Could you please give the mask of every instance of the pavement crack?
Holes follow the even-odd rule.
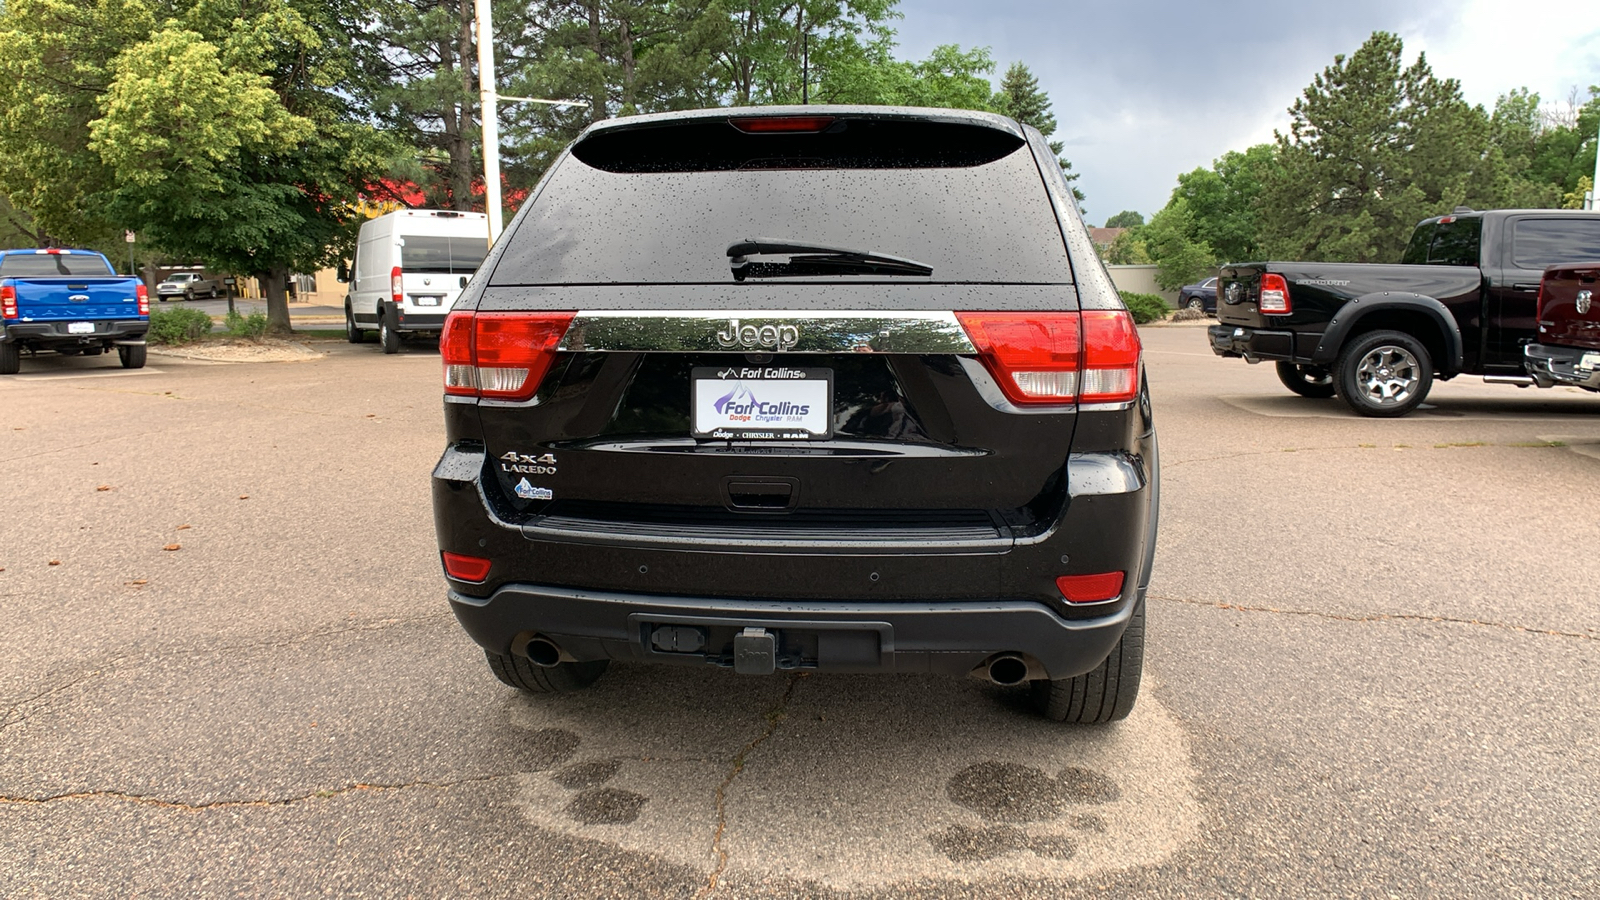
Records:
[[[1540,628],[1496,621],[1424,614],[1389,613],[1365,615],[1354,615],[1299,609],[1258,606],[1184,598],[1165,595],[1149,594],[1148,598],[1189,605],[1211,607],[1216,609],[1308,617],[1337,621],[1357,623],[1392,621],[1409,621],[1467,625],[1537,635],[1589,640],[1600,639],[1600,635],[1584,632],[1575,632]]]
[[[492,783],[499,780],[516,777],[520,773],[497,773],[445,781],[428,781],[422,780],[391,783],[356,783],[339,788],[325,789],[288,797],[221,800],[195,803],[112,790],[77,791],[38,797],[0,795],[0,806],[42,806],[64,802],[106,800],[138,805],[193,812],[221,809],[286,807],[312,800],[325,799],[361,792],[392,792],[416,789],[446,790],[465,785]]]
[[[722,843],[726,825],[726,804],[727,792],[744,767],[749,754],[773,736],[781,722],[786,718],[787,708],[798,685],[807,673],[799,672],[791,676],[784,692],[776,705],[765,713],[766,724],[762,731],[742,748],[734,757],[727,773],[715,792],[716,824],[711,847],[717,858],[716,866],[709,876],[707,883],[695,896],[695,900],[709,896],[716,888],[727,867],[728,854]]]

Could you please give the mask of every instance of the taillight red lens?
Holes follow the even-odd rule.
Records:
[[[1121,402],[1137,397],[1141,346],[1130,314],[1123,310],[1093,310],[1081,312],[957,312],[956,316],[1009,400],[1018,405]]]
[[[1009,400],[1020,405],[1073,403],[1077,396],[1081,351],[1079,314],[1074,313],[1007,312],[957,312],[957,318]]]
[[[828,116],[784,116],[782,117],[733,117],[728,120],[737,129],[746,133],[820,133],[834,123],[835,118]]]
[[[394,303],[399,304],[403,302],[403,280],[401,267],[396,266],[391,269],[391,296]]]
[[[453,313],[447,318],[441,340],[441,352],[445,368],[445,391],[449,394],[521,401],[532,397],[555,359],[557,348],[575,316],[573,311],[540,313]]]
[[[13,319],[18,317],[18,308],[14,286],[10,285],[0,286],[0,318]]]
[[[482,582],[487,578],[493,564],[490,559],[447,552],[443,552],[442,557],[445,570],[450,577],[461,581],[474,582]]]
[[[136,296],[139,315],[144,316],[149,315],[149,309],[148,288],[142,282],[136,286]]]
[[[1536,320],[1542,320],[1544,308],[1546,300],[1546,293],[1547,279],[1541,278],[1536,298]]]
[[[1057,586],[1066,600],[1073,603],[1084,603],[1101,602],[1116,598],[1121,594],[1126,573],[1119,571],[1103,573],[1059,576],[1056,580]]]
[[[1141,344],[1131,314],[1124,310],[1091,310],[1082,312],[1084,353],[1079,399],[1083,403],[1125,402],[1135,398],[1139,391]]]
[[[1265,315],[1286,315],[1293,311],[1288,287],[1283,275],[1268,273],[1262,276],[1260,284],[1259,311]]]

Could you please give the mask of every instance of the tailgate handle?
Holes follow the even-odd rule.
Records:
[[[793,508],[798,498],[798,480],[791,478],[755,478],[732,476],[723,481],[724,500],[730,508],[738,510],[776,512],[786,511]]]

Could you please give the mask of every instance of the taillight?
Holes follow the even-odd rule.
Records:
[[[830,116],[782,116],[780,117],[733,117],[728,120],[736,129],[746,133],[821,133],[835,122],[835,118]]]
[[[1536,321],[1543,319],[1543,315],[1546,299],[1546,294],[1547,278],[1542,278],[1539,285],[1536,300]]]
[[[446,394],[521,401],[532,397],[554,361],[559,344],[575,315],[574,311],[539,313],[487,313],[453,312],[447,317],[440,344],[444,366],[445,390]]]
[[[402,271],[401,267],[397,266],[392,268],[391,273],[391,295],[394,303],[399,304],[403,302],[403,284]]]
[[[492,560],[486,558],[443,552],[442,559],[446,573],[452,578],[468,582],[482,582],[487,578],[492,566]]]
[[[1067,404],[1075,402],[1122,402],[1137,396],[1140,344],[1130,315],[1124,310],[1095,310],[1082,312],[957,312],[957,317],[1010,402],[1020,405]]]
[[[1261,277],[1259,300],[1258,304],[1259,312],[1265,315],[1288,315],[1292,308],[1290,296],[1286,280],[1281,275],[1269,273]]]
[[[19,314],[15,290],[11,285],[0,286],[0,318],[11,319],[17,318]]]
[[[1119,571],[1104,573],[1059,576],[1056,580],[1057,587],[1068,602],[1075,603],[1085,603],[1102,602],[1116,598],[1121,594],[1126,573]]]
[[[148,316],[149,310],[148,287],[142,282],[136,286],[136,295],[138,310],[138,314],[142,316]]]

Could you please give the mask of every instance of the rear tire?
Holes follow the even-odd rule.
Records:
[[[609,660],[581,662],[562,662],[553,667],[540,667],[523,656],[498,654],[486,649],[485,653],[491,672],[506,685],[528,693],[560,693],[584,689],[594,683],[608,668]]]
[[[1037,708],[1045,717],[1060,722],[1080,724],[1102,724],[1126,718],[1133,709],[1141,682],[1145,624],[1145,607],[1142,599],[1135,608],[1122,637],[1105,660],[1092,671],[1072,678],[1033,682],[1033,696]]]
[[[1282,383],[1292,392],[1307,398],[1323,399],[1335,397],[1336,391],[1333,376],[1326,367],[1302,365],[1289,362],[1277,362],[1276,367],[1277,375]]]
[[[20,370],[20,361],[21,357],[20,346],[15,343],[0,343],[0,375],[15,374]]]
[[[366,331],[357,327],[354,319],[352,310],[348,302],[345,307],[345,322],[348,342],[354,344],[364,343],[366,339]]]
[[[121,366],[126,369],[138,369],[145,366],[147,357],[147,347],[143,345],[122,345],[117,348]]]
[[[1398,417],[1406,415],[1422,403],[1430,390],[1433,379],[1431,358],[1426,348],[1413,336],[1403,332],[1384,330],[1364,334],[1352,340],[1342,351],[1335,373],[1335,384],[1340,397],[1358,414],[1370,417]]]
[[[385,354],[396,354],[400,349],[401,345],[400,334],[392,328],[387,316],[380,316],[379,336],[382,349]]]
[[[1204,306],[1203,301],[1199,298],[1191,298],[1186,305],[1188,309],[1204,313]]]

